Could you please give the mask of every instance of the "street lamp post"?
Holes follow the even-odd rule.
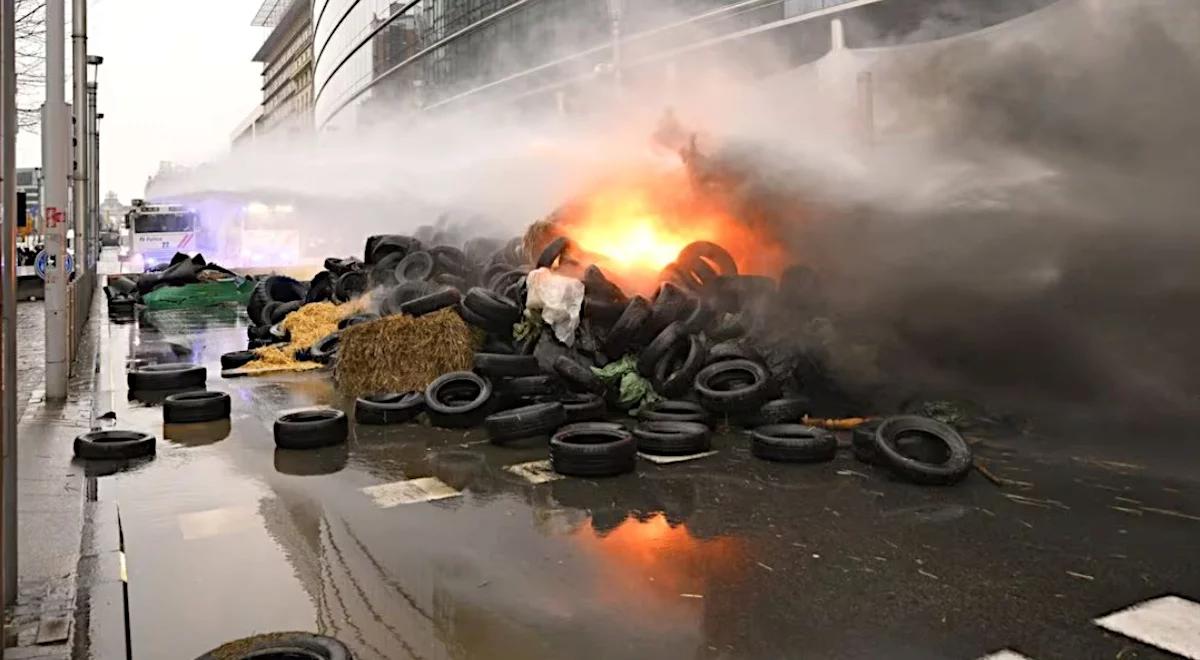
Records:
[[[77,280],[81,286],[91,288],[88,283],[90,275],[89,260],[91,249],[91,237],[88,228],[88,198],[90,189],[89,182],[88,153],[90,149],[90,139],[88,123],[87,54],[87,0],[73,0],[72,20],[73,76],[74,154],[72,175],[73,187],[73,222],[75,230],[75,248],[78,274]]]
[[[17,126],[15,48],[15,0],[4,0],[0,5],[0,118],[0,180],[0,203],[3,209],[2,227],[0,231],[0,264],[3,270],[0,280],[0,305],[3,323],[2,359],[0,363],[2,390],[0,405],[0,438],[2,442],[2,465],[0,469],[0,613],[15,602],[17,595],[16,517],[17,409],[16,380],[17,363],[16,232],[17,227],[15,152]]]
[[[87,208],[88,212],[89,242],[88,260],[90,269],[95,273],[95,267],[99,260],[100,244],[99,238],[100,234],[99,209],[100,195],[98,159],[99,142],[98,131],[97,98],[99,66],[104,63],[103,57],[96,55],[88,55],[87,62],[92,68],[91,82],[88,83],[88,122],[87,126],[88,138],[88,159],[87,166],[89,187]]]

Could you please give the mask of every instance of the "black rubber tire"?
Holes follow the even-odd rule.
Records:
[[[363,269],[363,262],[355,257],[340,258],[330,257],[324,260],[323,265],[324,269],[335,276],[340,276],[351,271]]]
[[[287,276],[274,275],[259,281],[252,291],[247,306],[247,314],[254,323],[258,325],[268,324],[266,320],[261,317],[261,312],[268,302],[287,302],[304,299],[307,292],[306,287],[298,281]]]
[[[712,427],[712,419],[710,413],[698,404],[690,401],[676,400],[662,400],[648,405],[640,409],[637,416],[640,420],[649,421],[668,421],[697,422]]]
[[[432,283],[455,289],[461,291],[467,291],[470,287],[466,278],[455,274],[447,273],[441,273],[433,277],[431,281]]]
[[[195,660],[267,660],[276,659],[299,660],[354,660],[350,650],[343,644],[334,638],[303,632],[283,632],[257,635],[228,643],[201,655]]]
[[[164,364],[148,365],[130,370],[127,375],[127,382],[129,390],[169,390],[182,389],[203,386],[207,379],[207,371],[205,367],[198,365],[182,363],[168,363]]]
[[[702,258],[711,262],[715,267],[719,275],[737,275],[738,271],[736,263],[728,251],[716,244],[708,241],[697,241],[683,247],[675,263],[684,264],[690,264],[693,260]]]
[[[462,303],[464,307],[485,321],[486,325],[482,326],[485,330],[499,334],[511,334],[513,325],[519,322],[521,318],[521,308],[511,300],[483,287],[475,287],[470,289],[464,297]]]
[[[519,440],[542,438],[546,438],[560,427],[566,424],[567,419],[563,405],[557,402],[533,403],[532,404],[491,414],[485,418],[484,425],[492,444],[503,444]]]
[[[163,401],[163,417],[164,423],[171,424],[206,422],[229,418],[231,414],[231,398],[227,393],[212,391],[198,391],[170,395]]]
[[[270,339],[282,343],[287,343],[290,339],[290,332],[282,327],[282,323],[277,323],[269,328]]]
[[[697,422],[659,421],[643,421],[634,429],[633,434],[637,440],[638,451],[650,454],[663,455],[687,455],[701,453],[711,449],[710,428],[704,424]]]
[[[878,420],[865,423],[851,430],[851,449],[855,458],[861,462],[872,465],[881,465],[881,460],[875,444],[875,436],[880,423]]]
[[[581,278],[585,286],[585,295],[598,300],[615,302],[623,304],[627,301],[627,297],[621,289],[607,278],[599,267],[593,264],[588,267]]]
[[[268,325],[251,325],[247,327],[247,336],[248,340],[254,340],[271,339],[272,337],[270,330],[272,326]]]
[[[408,281],[426,281],[432,276],[434,268],[434,260],[432,255],[424,251],[417,251],[409,254],[396,266],[395,271],[396,279],[402,283]]]
[[[759,362],[763,361],[760,354],[743,342],[735,340],[730,340],[718,343],[712,346],[708,353],[706,366],[729,360],[749,360]]]
[[[361,271],[351,271],[340,276],[336,281],[334,289],[334,300],[341,302],[347,302],[360,296],[368,290],[370,285],[368,275]]]
[[[92,460],[122,460],[154,455],[156,450],[156,438],[152,435],[135,431],[105,430],[103,431],[93,431],[77,436],[74,441],[74,455],[78,458]]]
[[[496,293],[501,294],[513,284],[518,282],[527,277],[529,271],[527,267],[510,268],[497,275],[496,275],[486,282],[487,288]]]
[[[466,255],[458,248],[447,245],[438,245],[428,250],[434,261],[434,272],[439,276],[450,274],[459,277],[467,272],[467,262]]]
[[[665,361],[668,356],[672,352],[688,338],[682,325],[676,322],[668,324],[640,353],[637,362],[637,370],[643,377],[652,378],[659,363]]]
[[[370,279],[372,286],[379,286],[390,287],[400,283],[397,273],[397,266],[405,259],[406,255],[402,252],[396,251],[386,255],[369,269]]]
[[[501,381],[498,387],[499,391],[507,397],[520,400],[529,399],[545,396],[556,396],[562,394],[562,385],[556,376],[544,375],[539,375],[511,378]]]
[[[680,270],[697,282],[700,288],[704,287],[715,281],[719,274],[708,261],[698,256],[687,260],[679,259],[676,263]]]
[[[342,330],[348,327],[381,319],[380,315],[373,313],[360,313],[344,318],[339,321],[337,326],[338,330]]]
[[[256,323],[269,328],[274,324],[271,320],[280,304],[283,304],[276,301],[268,301],[262,308],[256,321]]]
[[[588,478],[614,476],[633,471],[636,466],[636,443],[631,433],[616,425],[599,422],[575,424],[560,429],[550,440],[550,462],[553,470],[564,475]]]
[[[582,305],[581,316],[591,322],[594,327],[608,328],[617,322],[626,308],[627,302],[612,301],[585,295]]]
[[[901,478],[915,483],[929,485],[951,485],[965,478],[973,465],[973,452],[963,438],[950,426],[930,418],[908,415],[885,418],[877,428],[875,434],[875,447],[881,464]],[[918,433],[933,437],[946,445],[948,456],[947,462],[939,464],[917,460],[900,453],[897,448],[897,440],[907,433]]]
[[[652,304],[650,317],[643,327],[641,336],[643,341],[650,341],[659,336],[662,331],[671,324],[683,318],[690,310],[689,302],[693,299],[683,289],[674,284],[668,282],[661,285]]]
[[[644,327],[650,317],[650,307],[646,299],[640,296],[634,296],[629,302],[620,316],[609,332],[604,345],[604,351],[607,356],[615,360],[625,355],[639,338]]]
[[[423,249],[420,241],[414,237],[399,235],[372,235],[366,239],[364,254],[364,261],[369,265],[375,265],[389,254],[397,253],[404,255]]]
[[[543,373],[535,356],[488,353],[475,353],[474,362],[474,371],[482,375],[493,378],[515,378],[540,375]]]
[[[740,314],[730,314],[719,317],[715,323],[711,324],[706,334],[711,341],[722,343],[742,337],[746,334],[747,330],[746,326]]]
[[[783,462],[823,462],[831,460],[835,457],[837,449],[836,437],[830,432],[819,428],[794,424],[781,424],[761,427],[753,431],[751,449],[754,456],[765,460]]]
[[[491,333],[486,330],[486,326],[490,325],[488,321],[484,319],[460,304],[455,307],[455,311],[464,322],[469,326],[485,331],[488,337],[494,336],[502,333]]]
[[[701,403],[708,410],[721,413],[737,413],[750,412],[760,407],[769,397],[769,378],[766,369],[760,364],[747,360],[730,360],[707,366],[698,373],[695,380],[695,388]],[[732,377],[743,373],[751,382],[742,386],[731,385],[727,388],[719,386],[721,379]]]
[[[303,301],[290,301],[292,302],[279,303],[271,309],[269,322],[274,325],[282,322],[289,314],[298,310],[304,305]]]
[[[445,428],[469,428],[479,425],[488,414],[488,404],[492,394],[492,385],[490,381],[470,372],[452,372],[440,376],[430,383],[425,392],[427,414],[433,425]]]
[[[420,392],[372,395],[356,399],[355,410],[355,422],[359,424],[372,425],[388,425],[405,423],[411,421],[424,410],[424,394]]]
[[[560,355],[554,361],[552,366],[555,372],[571,391],[589,393],[600,395],[606,392],[606,385],[589,367],[585,366],[565,355]]]
[[[324,364],[328,364],[336,358],[339,349],[340,341],[340,331],[335,331],[314,343],[309,350],[312,361]]]
[[[252,351],[238,351],[223,354],[220,359],[222,370],[230,370],[239,368],[257,359],[258,355]]]
[[[768,401],[756,411],[747,414],[737,421],[739,425],[748,428],[756,428],[764,426],[801,423],[804,416],[811,411],[811,402],[804,398],[785,398]]]
[[[399,309],[400,313],[408,316],[419,317],[457,305],[461,302],[461,294],[458,290],[451,288],[445,288],[402,304]]]
[[[605,418],[606,408],[604,398],[596,394],[584,393],[570,393],[560,397],[559,400],[562,404],[566,415],[566,423],[571,424],[583,422],[601,421]]]
[[[381,302],[379,311],[381,316],[388,316],[399,314],[401,306],[406,303],[434,292],[434,285],[423,281],[403,282],[389,290],[384,296]]]
[[[687,332],[694,334],[706,331],[714,321],[716,316],[715,311],[711,305],[702,298],[692,298],[693,303],[690,310],[683,315],[681,322],[684,326]]]
[[[656,392],[667,397],[678,397],[683,395],[694,385],[695,377],[705,365],[707,351],[703,341],[698,337],[693,335],[686,338],[686,341],[678,345],[662,360],[655,367],[652,384]]]
[[[305,295],[304,302],[309,303],[326,301],[332,299],[334,292],[334,275],[327,269],[316,274],[312,279]]]
[[[348,436],[348,419],[343,411],[332,409],[315,408],[284,414],[274,422],[274,435],[276,446],[282,449],[312,449],[344,443]]]
[[[563,236],[559,236],[548,243],[542,251],[536,261],[536,268],[552,268],[566,250],[570,243],[569,239]]]

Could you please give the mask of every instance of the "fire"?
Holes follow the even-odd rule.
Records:
[[[695,193],[685,170],[664,173],[638,174],[604,182],[594,187],[558,216],[558,227],[573,243],[584,263],[595,263],[627,291],[649,293],[656,287],[661,270],[675,261],[683,248],[696,241],[712,241],[730,252],[742,273],[778,274],[782,253],[770,236],[765,236],[733,217],[717,201]]]

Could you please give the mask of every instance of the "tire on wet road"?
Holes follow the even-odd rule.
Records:
[[[835,457],[837,449],[836,437],[828,431],[819,428],[795,424],[783,424],[760,427],[752,432],[751,450],[754,456],[766,460],[780,462],[823,462],[831,460]]]
[[[223,354],[220,359],[222,370],[228,370],[237,369],[255,360],[258,356],[254,351],[237,351]]]
[[[591,393],[569,393],[557,398],[563,406],[566,416],[566,423],[570,424],[603,420],[606,412],[606,405],[604,399],[600,395]]]
[[[567,419],[563,404],[555,402],[533,404],[491,414],[483,421],[491,443],[501,445],[520,440],[546,438],[566,423]]]
[[[355,406],[355,422],[360,424],[375,425],[386,425],[406,423],[412,420],[424,410],[425,404],[424,394],[420,392],[408,392],[371,395],[357,399]]]
[[[852,452],[856,459],[864,463],[874,465],[881,464],[875,444],[875,435],[879,425],[878,421],[863,424],[851,430],[851,446]]]
[[[553,470],[564,475],[588,478],[614,476],[633,471],[636,465],[636,443],[632,435],[618,425],[600,422],[575,424],[562,428],[550,440],[550,462]]]
[[[888,417],[880,423],[875,432],[875,447],[880,463],[901,478],[916,483],[930,485],[950,485],[962,480],[970,471],[973,461],[972,451],[963,438],[950,426],[930,418],[908,415]],[[907,434],[918,434],[935,439],[944,445],[947,457],[941,462],[933,462],[914,458],[899,451],[898,441]]]
[[[492,386],[490,381],[470,372],[452,372],[440,376],[430,383],[425,392],[425,402],[429,419],[434,426],[445,428],[469,428],[479,425],[488,414],[488,406],[492,393]]]
[[[196,660],[237,660],[281,658],[304,660],[353,660],[353,656],[346,646],[334,638],[303,632],[282,632],[262,634],[230,642],[199,656]]]
[[[667,421],[696,422],[711,426],[712,421],[710,413],[698,404],[690,401],[676,400],[665,400],[646,405],[638,411],[638,419],[648,421]]]
[[[704,452],[711,448],[710,429],[704,424],[697,422],[657,421],[643,421],[634,429],[633,434],[637,441],[638,450],[649,454],[668,455],[686,455]]]
[[[276,420],[274,426],[274,434],[276,446],[281,449],[312,449],[344,443],[348,435],[348,419],[343,411],[332,409],[308,409],[285,414]]]
[[[785,398],[768,401],[756,411],[741,416],[735,421],[740,426],[751,429],[763,426],[783,424],[800,423],[803,418],[810,410],[811,404],[809,400],[804,398]]]
[[[113,430],[85,432],[75,438],[73,448],[75,457],[85,459],[129,459],[154,455],[156,450],[156,438],[152,435],[135,431]]]
[[[695,379],[695,388],[703,407],[713,412],[729,413],[750,412],[760,407],[769,395],[768,373],[763,365],[747,360],[729,360],[710,365],[699,372]]]
[[[207,371],[205,367],[198,365],[183,363],[167,363],[161,364],[147,365],[129,370],[127,377],[127,383],[130,390],[167,390],[182,389],[203,386],[207,378]]]
[[[206,422],[229,418],[231,413],[231,398],[227,393],[211,391],[196,391],[169,395],[163,402],[163,415],[164,423],[171,424],[180,424]]]

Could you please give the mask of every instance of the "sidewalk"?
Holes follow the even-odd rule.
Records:
[[[4,659],[9,660],[32,659],[58,659],[90,657],[88,641],[97,622],[90,621],[89,613],[100,607],[122,616],[122,608],[115,514],[109,517],[95,510],[96,504],[85,502],[88,480],[82,465],[73,463],[73,438],[91,429],[94,418],[94,383],[101,327],[105,319],[102,294],[94,297],[89,322],[81,339],[66,402],[46,402],[41,390],[30,393],[18,423],[18,600],[10,610],[6,627]],[[101,545],[85,537],[85,529],[91,533],[97,525],[112,532],[103,535],[110,542]],[[22,367],[33,366],[32,354],[41,349],[24,347]],[[28,368],[18,377],[22,390],[31,381]],[[25,391],[18,391],[18,399],[24,399]]]

